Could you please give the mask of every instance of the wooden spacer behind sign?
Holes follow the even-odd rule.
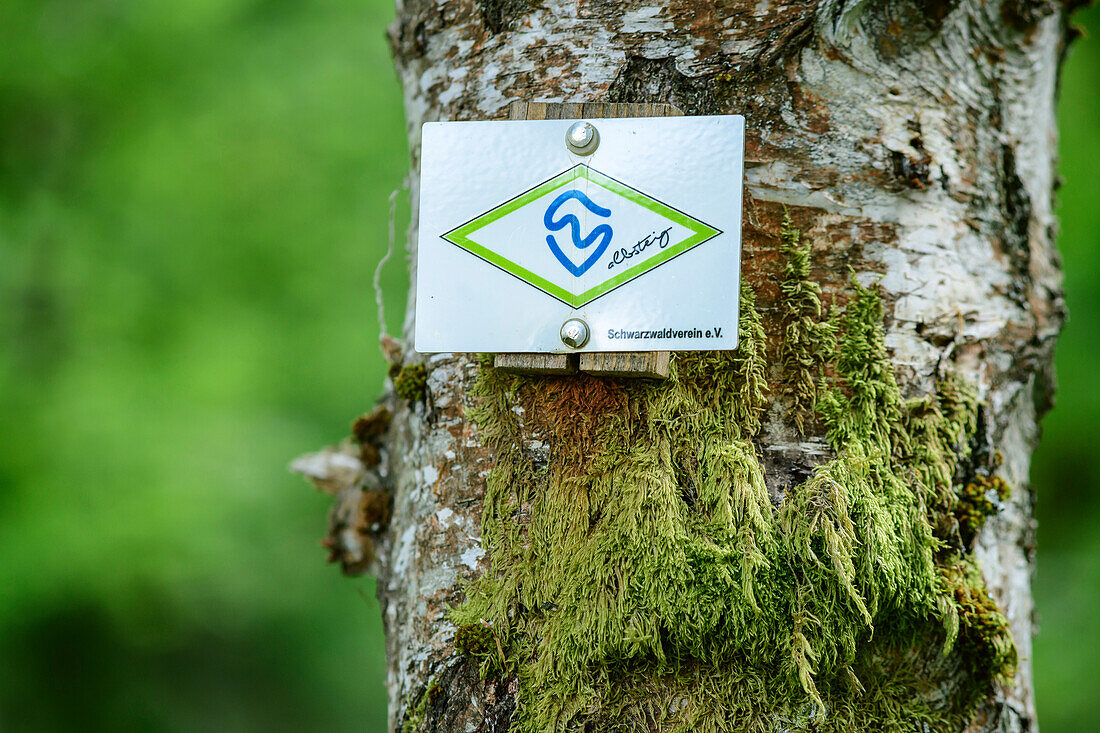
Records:
[[[669,374],[670,351],[653,352],[588,352],[577,354],[516,353],[495,355],[494,366],[505,371],[526,374],[556,375],[571,374],[580,371],[599,376],[665,379]],[[509,112],[509,120],[534,120],[663,117],[683,116],[682,110],[670,104],[632,103],[578,103],[512,102]]]

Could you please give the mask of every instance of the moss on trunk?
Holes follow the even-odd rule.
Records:
[[[466,599],[452,612],[466,655],[481,662],[482,675],[518,678],[520,694],[512,731],[653,728],[684,731],[849,730],[960,730],[997,675],[1011,675],[1015,654],[1005,621],[989,597],[965,542],[958,542],[959,516],[971,517],[997,500],[992,479],[974,483],[971,449],[979,406],[973,390],[951,374],[941,379],[934,395],[904,401],[883,343],[883,314],[878,294],[853,282],[849,302],[831,323],[825,316],[796,234],[788,221],[784,231],[785,329],[769,346],[749,288],[743,290],[739,351],[676,354],[667,382],[641,383],[589,377],[529,378],[482,368],[477,387],[478,408],[472,417],[497,458],[488,479],[482,531],[492,568],[468,587]],[[807,420],[819,420],[835,453],[807,479],[774,497],[766,489],[758,444],[762,415],[771,399],[785,399],[800,433]],[[767,353],[781,353],[782,375],[774,392],[767,383]]]

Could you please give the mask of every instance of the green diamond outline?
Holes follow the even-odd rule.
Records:
[[[581,163],[555,176],[440,236],[444,239],[568,305],[579,308],[693,248],[723,233],[719,230],[632,187]],[[657,255],[582,293],[575,294],[519,265],[505,257],[472,240],[470,236],[479,230],[539,198],[562,185],[580,179],[586,180],[666,218],[688,229],[692,234],[682,241],[666,249]]]

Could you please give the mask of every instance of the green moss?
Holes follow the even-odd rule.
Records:
[[[761,418],[767,407],[766,393],[768,389],[767,380],[766,335],[756,305],[755,293],[748,286],[742,286],[740,293],[739,334],[739,347],[732,360],[733,376],[737,398],[733,401],[733,412],[731,424],[743,430],[745,438],[754,438],[759,432]],[[719,379],[712,375],[705,381],[697,374],[693,385],[700,390],[717,390],[728,386],[719,383]],[[711,361],[715,373],[725,366],[721,360]]]
[[[482,677],[499,675],[507,670],[507,661],[504,656],[503,649],[490,624],[482,622],[459,626],[455,633],[454,645],[456,652],[470,657],[478,662],[480,671]]]
[[[998,512],[998,504],[1010,499],[1011,491],[1007,483],[1000,477],[994,476],[977,476],[964,487],[954,507],[954,515],[958,523],[961,537],[966,546],[970,546],[989,518]]]
[[[454,647],[457,652],[478,658],[487,656],[494,651],[493,635],[491,630],[486,624],[476,623],[458,627],[454,640]]]
[[[927,503],[934,512],[945,513],[959,501],[959,492],[955,482],[956,464],[969,458],[969,437],[975,433],[978,404],[973,390],[954,376],[949,375],[940,381],[935,394],[907,402],[903,414],[903,429],[909,440],[896,448],[895,460],[919,472],[920,481],[916,484],[923,492],[921,499]],[[957,461],[946,460],[951,456],[957,456]]]
[[[1016,673],[1017,653],[1006,618],[989,595],[980,571],[972,557],[955,555],[941,569],[943,584],[952,605],[949,615],[950,628],[954,633],[954,644],[972,679],[993,679],[1008,680]]]
[[[468,587],[466,600],[451,615],[462,630],[488,624],[520,681],[520,706],[514,731],[565,730],[591,719],[650,721],[670,730],[713,731],[770,730],[779,719],[795,729],[847,732],[875,719],[883,730],[957,730],[1011,656],[1007,627],[966,558],[946,551],[933,529],[958,503],[953,480],[975,427],[976,398],[960,381],[946,378],[926,400],[903,401],[883,343],[882,308],[877,294],[853,282],[851,299],[835,328],[810,319],[814,401],[835,455],[780,498],[770,496],[755,443],[768,398],[765,336],[751,291],[744,289],[738,351],[675,355],[665,383],[626,383],[583,376],[533,380],[482,369],[474,418],[497,458],[487,483],[482,530],[492,569]],[[967,671],[967,690],[939,702],[918,694],[956,668],[947,657],[927,660],[917,681],[911,657],[928,649],[932,638],[953,654],[985,655]],[[549,462],[524,448],[532,438],[550,445]],[[818,291],[806,287],[794,295],[811,303]],[[488,640],[477,630],[481,654]],[[513,406],[524,406],[522,426]]]
[[[393,379],[393,383],[396,393],[408,403],[410,407],[415,403],[424,401],[426,394],[426,367],[422,364],[404,365]]]
[[[401,727],[402,733],[417,733],[423,726],[427,713],[428,707],[439,692],[439,687],[435,680],[431,680],[410,708]]]
[[[834,325],[822,319],[821,286],[811,279],[811,248],[809,242],[802,243],[800,232],[794,227],[789,215],[785,212],[781,235],[781,252],[785,258],[780,287],[783,297],[781,308],[784,332],[779,351],[782,389],[793,405],[792,419],[799,432],[805,432],[805,423],[813,418],[824,375],[824,366],[835,348],[836,338]]]

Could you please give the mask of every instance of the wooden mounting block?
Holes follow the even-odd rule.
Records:
[[[667,378],[669,373],[670,351],[656,352],[595,352],[576,354],[550,354],[516,353],[495,355],[494,367],[517,373],[552,375],[572,374],[581,371],[595,375],[634,378]],[[509,120],[595,119],[604,118],[657,117],[682,116],[682,111],[670,104],[630,103],[571,103],[515,102],[510,105]]]

